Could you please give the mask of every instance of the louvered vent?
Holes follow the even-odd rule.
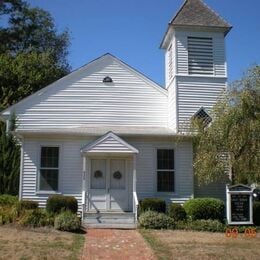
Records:
[[[212,120],[212,119],[209,115],[205,110],[203,107],[201,108],[194,114],[193,118],[196,119],[202,120],[203,123],[206,127]]]
[[[213,42],[212,38],[198,37],[188,37],[188,60],[189,74],[213,75]]]

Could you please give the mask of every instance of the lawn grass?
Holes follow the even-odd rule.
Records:
[[[17,259],[21,260],[38,259],[48,260],[49,259],[64,259],[73,260],[80,259],[85,239],[84,234],[79,234],[64,232],[57,231],[49,228],[39,228],[33,229],[15,228],[12,226],[2,226],[0,229],[0,259]]]
[[[141,229],[140,228],[139,232],[151,247],[153,250],[155,254],[158,259],[159,260],[171,259],[172,254],[171,253],[171,249],[168,245],[164,243],[159,239],[155,236],[153,235],[151,230]]]
[[[190,259],[195,260],[208,259],[212,260],[225,259],[248,259],[253,260],[259,259],[260,253],[260,238],[259,234],[254,238],[247,237],[243,234],[239,234],[237,238],[226,237],[224,233],[196,232],[190,231],[168,230],[138,230],[150,245],[158,259]]]

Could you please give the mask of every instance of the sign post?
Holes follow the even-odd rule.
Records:
[[[234,225],[248,225],[253,224],[253,188],[249,186],[239,184],[237,185],[231,185],[233,186],[227,185],[226,187],[227,211],[226,209],[228,225],[229,224]]]

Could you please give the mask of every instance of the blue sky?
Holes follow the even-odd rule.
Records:
[[[49,11],[54,18],[59,31],[68,28],[71,35],[71,43],[69,57],[69,61],[73,70],[92,60],[108,52],[113,54],[160,84],[164,86],[164,51],[159,49],[159,45],[166,30],[167,24],[182,4],[184,0],[74,0],[70,1],[66,0],[27,0],[33,6],[37,6]],[[260,64],[260,0],[205,0],[206,3],[233,25],[233,29],[226,38],[226,45],[228,68],[229,82],[239,79],[248,67],[255,64]]]

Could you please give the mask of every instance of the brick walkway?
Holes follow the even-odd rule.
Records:
[[[104,229],[87,229],[86,240],[82,260],[110,259],[114,260],[118,259],[125,260],[123,259],[138,260],[154,260],[156,259],[151,249],[147,244],[139,233],[135,230],[126,230]]]

